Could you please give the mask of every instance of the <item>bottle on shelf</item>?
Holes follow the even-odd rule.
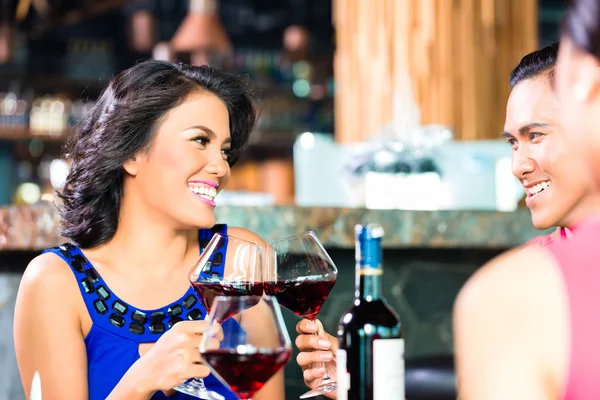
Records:
[[[338,329],[339,349],[337,356],[337,400],[404,400],[404,344],[402,324],[398,315],[383,298],[382,287],[383,272],[381,242],[384,235],[383,228],[375,223],[367,225],[357,225],[355,229],[356,247],[356,288],[354,303],[341,318]]]
[[[46,95],[34,101],[30,117],[30,129],[33,135],[42,136],[49,136],[55,138],[61,138],[66,134],[72,112],[71,101],[67,98],[61,95]]]
[[[20,84],[16,81],[10,82],[8,92],[0,94],[0,137],[7,135],[10,137],[18,136],[19,133],[23,132],[27,124],[27,120],[26,116],[27,110],[27,105],[24,99],[20,98]]]

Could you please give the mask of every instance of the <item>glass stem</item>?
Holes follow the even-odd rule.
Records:
[[[325,374],[322,378],[322,382],[323,381],[331,380],[331,378],[328,374],[325,362],[321,362],[319,363],[314,363],[314,367],[321,367],[325,368]],[[316,323],[318,327],[318,331],[312,334],[315,335],[320,338],[322,337],[321,334],[324,333],[324,330],[321,323],[316,321],[316,319],[311,321],[315,323]]]
[[[331,379],[328,374],[325,362],[320,362],[318,363],[314,363],[314,367],[321,367],[325,368],[325,374],[322,378],[323,381]],[[320,337],[319,331],[312,334],[315,335],[318,337]]]

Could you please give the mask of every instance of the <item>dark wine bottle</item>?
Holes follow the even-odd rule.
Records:
[[[355,229],[356,241],[356,290],[353,304],[340,319],[338,330],[339,350],[336,357],[338,374],[337,381],[337,400],[404,400],[404,343],[402,326],[398,315],[388,304],[382,295],[382,278],[383,278],[381,241],[384,234],[383,229],[380,225],[371,224],[367,225],[357,225]]]

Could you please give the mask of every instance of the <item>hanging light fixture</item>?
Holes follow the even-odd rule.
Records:
[[[172,49],[177,53],[190,53],[194,64],[200,63],[207,58],[209,54],[213,52],[226,53],[231,51],[231,43],[223,26],[217,15],[217,5],[216,0],[190,0],[188,13],[179,27],[171,42]]]

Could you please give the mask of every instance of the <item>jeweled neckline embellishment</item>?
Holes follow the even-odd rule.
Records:
[[[127,326],[128,331],[136,335],[142,335],[148,332],[160,335],[177,323],[185,320],[201,320],[205,314],[203,309],[194,306],[199,305],[198,298],[191,288],[183,298],[165,307],[151,311],[141,310],[127,304],[111,292],[98,273],[89,261],[76,246],[68,243],[51,249],[59,252],[69,263],[74,270],[79,274],[78,281],[86,295],[96,297],[93,301],[93,308],[100,315],[107,315],[111,324],[118,328],[123,328]]]

